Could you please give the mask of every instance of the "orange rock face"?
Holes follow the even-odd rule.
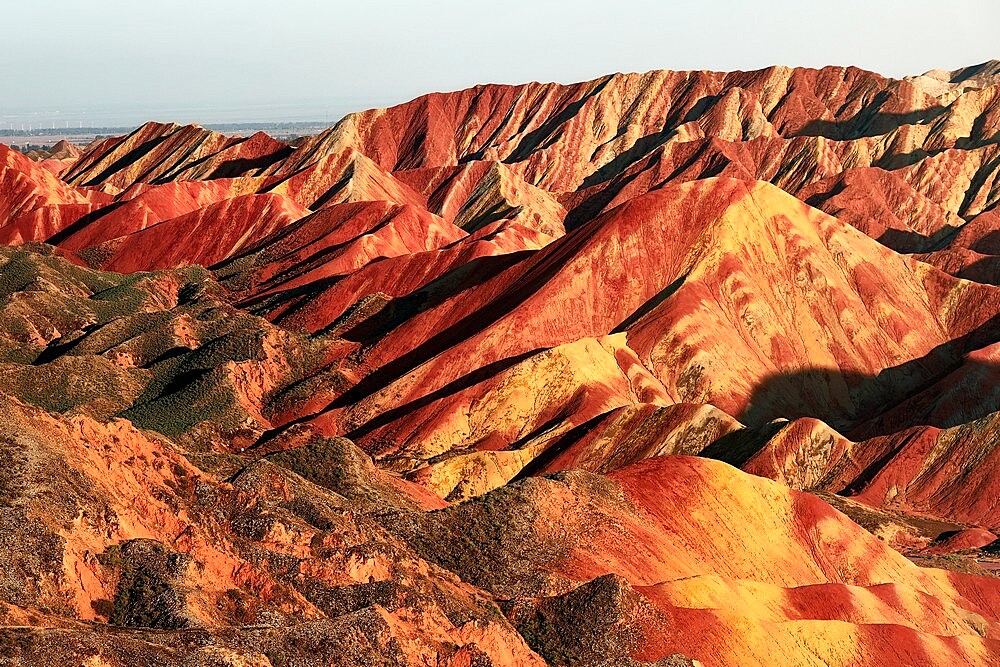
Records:
[[[0,146],[0,590],[0,653],[23,665],[373,665],[397,667],[749,665],[997,665],[1000,658],[1000,207],[1000,65],[986,65],[895,80],[854,68],[618,74],[572,85],[480,86],[350,115],[318,135],[286,143],[261,134],[233,138],[195,126],[149,123],[124,136],[25,156]]]

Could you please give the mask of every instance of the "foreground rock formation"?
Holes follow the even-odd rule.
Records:
[[[1000,425],[1000,242],[1000,65],[992,64],[898,80],[851,68],[621,74],[575,85],[484,86],[351,115],[320,135],[285,144],[262,134],[234,139],[194,126],[147,124],[129,135],[28,157],[0,146],[0,523],[0,659],[16,665],[583,665],[993,665],[1000,661]]]

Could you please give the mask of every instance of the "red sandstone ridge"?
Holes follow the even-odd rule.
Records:
[[[78,160],[81,154],[81,149],[65,140],[60,140],[49,149],[28,152],[28,157],[38,162],[40,166],[57,176],[61,174]]]
[[[287,143],[262,134],[234,138],[196,126],[149,123],[127,135],[26,156],[0,146],[0,610],[0,656],[21,665],[290,665],[667,667],[675,665],[997,665],[1000,659],[1000,247],[1000,66],[989,64],[897,80],[854,68],[616,74],[577,84],[487,85],[351,114],[324,132]]]

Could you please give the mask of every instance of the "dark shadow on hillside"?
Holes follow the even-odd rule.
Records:
[[[338,243],[326,245],[309,255],[291,264],[255,287],[259,291],[268,291],[280,287],[283,283],[292,281],[320,267],[330,260],[335,258],[343,250],[358,242],[359,238],[367,234],[373,234],[383,229],[391,223],[392,217],[388,215],[375,225],[364,232]],[[256,245],[263,251],[262,255],[267,264],[280,262],[315,243],[313,237],[278,257],[268,256],[268,246],[275,245],[292,232],[286,233],[287,227],[265,238],[263,243]],[[299,231],[312,215],[296,223],[294,231]],[[213,270],[222,269],[225,265],[221,263],[212,266]],[[251,249],[243,257],[254,254],[255,250]]]
[[[564,221],[564,228],[569,232],[591,221],[603,211],[618,195],[624,189],[644,171],[655,164],[656,156],[650,156],[646,161],[645,165],[637,166],[626,173],[620,175],[568,212]]]
[[[456,267],[408,294],[391,300],[385,307],[339,334],[343,338],[357,342],[376,340],[409,319],[441,303],[462,291],[478,286],[537,251],[529,250],[500,255],[479,257]],[[340,275],[317,280],[292,288],[268,294],[253,295],[236,302],[237,306],[259,314],[284,306],[279,320],[287,320],[307,307],[314,297],[334,287],[349,276]],[[352,311],[348,309],[338,314],[314,335],[323,335],[343,325],[343,319]],[[257,293],[272,288],[277,275],[256,288]],[[375,267],[395,258],[379,258],[369,265]],[[216,271],[225,267],[221,264],[211,267]],[[307,262],[316,260],[314,255]]]
[[[529,291],[514,289],[511,293],[487,305],[429,338],[415,348],[373,371],[353,387],[331,403],[323,412],[349,406],[387,387],[397,379],[414,370],[425,362],[470,338],[482,331],[500,319],[530,295]]]
[[[897,154],[889,152],[884,155],[871,165],[888,171],[892,171],[911,166],[925,159],[941,152],[946,149],[941,149],[930,151],[919,148],[907,153],[901,153]]]
[[[982,258],[965,267],[958,273],[956,277],[980,283],[1000,286],[1000,256],[995,256],[991,255]]]
[[[638,309],[625,319],[610,332],[616,334],[626,331],[632,326],[638,322],[676,292],[683,285],[689,274],[684,274],[672,282],[655,295],[642,304]]]
[[[620,174],[633,164],[664,144],[675,132],[674,128],[670,128],[637,139],[634,144],[584,179],[580,187],[585,188],[592,187],[608,181]]]
[[[741,468],[771,440],[788,422],[780,421],[765,424],[756,428],[749,428],[737,430],[723,436],[712,443],[698,454],[702,457],[720,460],[736,467]]]
[[[272,232],[258,241],[243,248],[236,254],[232,255],[208,267],[215,272],[224,274],[228,267],[252,255],[259,253],[269,262],[277,262],[299,251],[302,244],[298,245],[278,256],[272,251],[269,255],[266,251],[272,246],[279,246],[281,242],[299,232],[306,226],[312,223],[317,214],[313,213]],[[344,243],[334,247],[342,247]]]
[[[38,355],[30,364],[36,366],[42,365],[55,360],[62,356],[68,354],[81,343],[86,340],[89,335],[101,328],[103,324],[98,322],[86,326],[67,340],[61,337],[50,342]]]
[[[436,401],[469,388],[487,380],[507,370],[521,362],[545,350],[536,349],[485,365],[451,382],[432,392],[398,407],[385,411],[374,418],[345,435],[348,439],[355,440],[359,439],[405,415],[427,406]]]
[[[794,136],[823,137],[834,140],[843,141],[884,135],[902,126],[930,124],[947,112],[947,107],[936,107],[904,113],[890,113],[879,111],[879,107],[889,100],[890,96],[888,90],[878,94],[872,104],[861,110],[855,117],[845,120],[813,120],[805,124]]]
[[[471,151],[465,155],[459,155],[458,164],[461,165],[482,160],[485,156],[488,149],[496,144],[501,134],[509,125],[515,111],[518,105],[511,105],[495,129],[487,139],[479,144],[481,147],[477,150]],[[483,87],[477,91],[469,106],[470,110],[476,108],[487,88]]]
[[[919,148],[907,153],[897,153],[888,152],[871,165],[889,171],[893,171],[914,165],[928,157],[933,157],[952,148],[948,146],[927,150]],[[973,128],[971,137],[959,137],[954,142],[954,149],[963,150],[970,150],[994,144],[1000,143],[1000,133],[990,137],[985,136],[986,129],[981,128]]]
[[[823,192],[818,192],[803,200],[808,205],[814,208],[825,211],[823,205],[832,198],[844,192],[846,188],[846,184],[841,177],[835,181],[834,185],[830,190]]]
[[[374,341],[416,316],[441,304],[459,293],[483,284],[531,255],[536,251],[521,251],[502,255],[481,257],[459,266],[424,286],[404,296],[393,299],[376,314],[341,333],[339,337],[356,342]]]
[[[617,155],[610,161],[585,178],[579,189],[584,189],[605,183],[620,176],[634,164],[649,155],[669,141],[676,133],[677,127],[699,119],[721,99],[723,95],[711,95],[700,98],[681,118],[673,112],[666,120],[662,129],[639,138],[627,149]]]
[[[997,155],[979,167],[976,172],[972,177],[968,186],[965,191],[965,196],[961,204],[958,209],[958,215],[965,217],[971,217],[969,214],[970,209],[982,192],[987,191],[992,186],[996,187],[994,182],[997,170],[1000,169],[1000,155]]]
[[[600,414],[583,423],[575,426],[548,443],[545,449],[524,466],[511,481],[513,482],[540,474],[564,452],[581,439],[602,421],[608,414]],[[515,450],[520,449],[531,440],[543,434],[569,417],[564,414],[559,414],[534,430],[528,435],[512,444],[508,449]]]
[[[588,240],[590,236],[584,232],[565,236],[540,251],[531,251],[530,265],[519,275],[511,279],[505,287],[491,300],[420,343],[404,354],[375,369],[358,383],[317,413],[303,417],[299,422],[329,411],[350,406],[389,386],[394,381],[436,356],[475,336],[503,318],[532,296],[562,268],[566,257],[574,257]],[[447,274],[438,280],[447,280],[451,274]]]
[[[206,180],[256,175],[248,172],[261,171],[290,156],[296,150],[289,145],[273,153],[255,158],[236,158],[222,162],[207,176]],[[182,172],[190,172],[205,163],[215,159],[221,152],[234,149],[238,145],[245,143],[248,139],[244,139],[228,146],[220,151],[212,153],[193,162],[188,163],[183,161],[173,170],[154,179],[153,184],[164,184],[177,180]]]
[[[639,159],[596,191],[569,211],[564,222],[565,228],[569,231],[586,224],[604,211],[620,193],[646,170],[656,168],[663,155],[662,150],[656,148],[646,157]],[[731,162],[727,156],[717,151],[711,151],[713,145],[710,140],[701,143],[700,147],[673,169],[670,174],[650,186],[645,192],[651,192],[673,184],[716,177],[722,174]],[[696,173],[686,173],[700,163],[702,168]]]
[[[166,140],[171,135],[164,135],[148,140],[130,151],[121,157],[106,168],[95,177],[81,185],[88,186],[97,186],[104,182],[109,177],[140,159],[149,153]],[[143,178],[140,176],[136,181],[140,181]]]
[[[911,230],[887,229],[876,239],[879,243],[901,254],[908,254],[930,252],[936,249],[937,243],[929,237]]]
[[[255,158],[240,158],[224,161],[209,175],[207,179],[232,178],[247,175],[248,172],[258,172],[268,168],[292,155],[295,149],[289,146],[273,153]],[[252,173],[248,175],[256,175]]]
[[[408,294],[390,300],[383,308],[339,333],[339,337],[356,342],[374,341],[411,318],[436,306],[460,292],[482,284],[536,251],[522,251],[501,255],[480,257],[461,265]],[[278,322],[290,319],[307,307],[315,297],[334,287],[349,276],[342,275],[317,280],[289,289],[243,299],[234,304],[257,314],[269,312],[283,306]],[[332,320],[313,335],[324,335],[342,326],[356,304],[341,313],[336,313]],[[370,266],[376,267],[395,258],[383,258],[373,261]]]
[[[330,201],[349,184],[354,175],[356,163],[352,162],[345,171],[341,179],[335,183],[315,201],[308,207],[310,211],[317,211]]]
[[[950,81],[952,83],[960,83],[973,78],[981,74],[986,74],[997,73],[1000,69],[1000,61],[996,60],[992,60],[984,63],[966,67],[955,72]]]
[[[46,243],[53,245],[59,245],[74,234],[89,226],[99,219],[121,207],[128,202],[115,202],[111,204],[95,210],[83,216],[73,223],[46,239]]]
[[[875,478],[879,473],[883,471],[896,456],[908,446],[914,434],[910,434],[895,445],[889,448],[880,456],[875,458],[871,463],[855,476],[853,480],[837,493],[842,496],[853,496],[858,494],[866,488]]]
[[[458,226],[468,233],[472,234],[487,226],[505,219],[513,218],[523,210],[522,206],[512,207],[505,201],[502,200],[495,203],[487,209],[468,219]],[[461,219],[468,211],[464,206],[455,217],[456,221]]]
[[[418,168],[424,164],[421,156],[426,155],[427,149],[428,123],[432,117],[430,98],[424,97],[410,103],[413,121],[407,123],[403,136],[399,140],[397,152],[397,160],[390,171],[398,171]]]
[[[775,375],[762,381],[753,392],[745,410],[736,418],[750,427],[760,427],[777,418],[813,417],[820,419],[846,435],[864,423],[864,434],[868,437],[898,430],[910,426],[926,424],[928,420],[923,414],[897,416],[888,424],[880,424],[873,421],[905,400],[910,399],[930,389],[949,374],[965,366],[964,371],[1000,371],[991,365],[968,360],[964,355],[1000,340],[1000,314],[969,333],[935,347],[927,355],[884,370],[875,376],[828,369],[808,369]],[[971,413],[973,419],[1000,410],[1000,392],[994,397],[972,396],[969,401],[976,402],[975,410],[966,410],[958,420],[942,419],[928,425],[948,428],[964,422]],[[837,406],[834,397],[843,397],[846,389],[848,404]]]
[[[244,309],[259,315],[270,312],[279,306],[293,303],[293,306],[285,308],[284,313],[289,314],[305,305],[311,296],[319,294],[334,287],[343,280],[345,276],[336,276],[321,279],[299,286],[266,294],[256,294],[233,302],[234,306]]]
[[[561,266],[560,262],[550,261],[534,267],[534,271],[522,276],[492,301],[434,335],[404,354],[374,370],[360,381],[322,409],[294,420],[264,435],[259,442],[265,442],[287,428],[307,421],[330,411],[350,406],[376,393],[429,360],[477,334],[499,320],[537,291],[537,286],[548,280]],[[385,320],[366,325],[367,334],[359,328],[343,333],[344,337],[358,338],[372,336],[375,332],[392,330],[381,327],[395,327],[399,318],[407,319],[407,308],[414,307],[405,305],[388,312]],[[452,280],[450,290],[455,288],[455,293],[472,287],[455,278],[464,267],[460,267],[423,288],[424,294],[412,294],[401,299],[413,302],[426,297],[426,292],[433,293]],[[504,269],[503,262],[513,264],[538,251],[526,251],[490,258],[497,262],[497,274]],[[495,373],[512,359],[520,360],[518,355],[489,364]],[[438,298],[443,298],[446,292],[439,292]],[[575,249],[575,244],[571,244],[570,253]],[[576,242],[582,244],[586,236]],[[430,307],[425,304],[417,307]]]
[[[561,126],[576,116],[587,102],[599,94],[608,84],[614,76],[608,75],[591,90],[575,101],[568,104],[560,111],[534,130],[524,135],[520,143],[503,162],[508,163],[515,163],[526,159],[531,153],[552,143],[557,137],[552,136]]]
[[[969,249],[985,255],[1000,255],[1000,230],[992,230],[969,245]]]
[[[314,245],[329,233],[316,233],[292,244],[282,242],[309,228],[323,212],[317,212],[302,218],[291,224],[277,230],[239,252],[209,267],[213,271],[223,276],[224,280],[229,278],[228,268],[254,255],[260,255],[252,259],[254,267],[281,262],[299,253],[304,249]],[[382,230],[392,223],[397,209],[391,208],[378,222],[339,243],[321,245],[320,249],[289,265],[265,280],[254,285],[254,291],[258,293],[279,289],[283,283],[295,280],[312,270],[320,267],[339,253],[364,237]],[[341,280],[344,274],[316,281],[309,285],[320,285],[323,290]],[[255,303],[259,298],[253,297],[246,300],[247,305]],[[371,263],[383,261],[390,258],[378,258]],[[280,253],[275,252],[274,248],[281,248]],[[303,288],[294,288],[290,293]]]

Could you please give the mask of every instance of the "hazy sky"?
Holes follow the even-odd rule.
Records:
[[[418,2],[273,0],[9,0],[0,11],[4,27],[0,43],[0,119],[32,112],[93,120],[112,117],[127,125],[148,119],[207,122],[288,118],[334,120],[350,110],[404,101],[427,91],[456,89],[483,82],[579,81],[610,72],[658,69],[751,69],[774,64],[800,65],[853,64],[891,75],[917,74],[932,68],[954,68],[1000,57],[998,0],[745,0],[675,2],[644,0],[523,0]]]

